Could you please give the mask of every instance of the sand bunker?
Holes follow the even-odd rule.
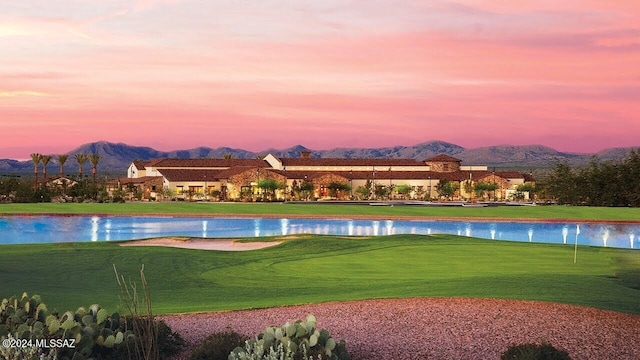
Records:
[[[255,250],[273,246],[280,244],[281,242],[277,241],[271,242],[241,242],[231,239],[213,239],[191,238],[158,238],[154,239],[139,240],[123,242],[118,245],[123,246],[160,246],[180,248],[204,250],[231,251],[242,251]]]

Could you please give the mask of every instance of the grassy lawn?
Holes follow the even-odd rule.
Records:
[[[112,264],[122,273],[135,280],[142,264],[151,287],[155,312],[172,313],[267,307],[315,302],[372,298],[398,298],[420,296],[530,299],[584,305],[624,312],[640,314],[640,255],[637,250],[629,250],[580,246],[578,252],[578,263],[573,264],[573,246],[483,240],[449,235],[423,236],[403,235],[369,238],[352,238],[312,235],[298,239],[290,239],[278,246],[247,252],[226,252],[146,247],[120,247],[113,243],[73,243],[38,245],[2,245],[0,255],[0,298],[25,292],[42,295],[50,310],[66,310],[97,303],[110,309],[117,309],[117,289]],[[202,204],[203,208],[215,209],[218,205]],[[156,205],[136,204],[130,208]],[[274,205],[287,210],[288,205]]]
[[[261,203],[195,203],[174,202],[168,203],[82,204],[12,204],[0,205],[0,214],[42,214],[46,213],[67,214],[83,214],[90,213],[123,215],[130,214],[192,214],[207,215],[226,214],[249,215],[303,215],[352,216],[356,215],[378,217],[408,216],[417,217],[460,217],[471,218],[475,217],[549,219],[628,221],[640,221],[640,208],[573,207],[569,206],[509,206],[478,208],[448,207],[388,206],[305,204]]]

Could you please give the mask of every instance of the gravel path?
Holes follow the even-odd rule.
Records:
[[[568,351],[573,360],[640,359],[640,316],[590,308],[542,302],[484,299],[444,298],[412,298],[328,303],[254,310],[166,316],[161,317],[193,347],[211,333],[231,329],[252,337],[269,325],[281,325],[288,321],[303,319],[310,313],[318,318],[318,328],[327,329],[334,338],[345,341],[353,360],[477,359],[497,359],[512,344],[546,341],[558,348]],[[188,351],[178,358],[188,359]]]

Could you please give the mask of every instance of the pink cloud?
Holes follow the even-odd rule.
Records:
[[[177,148],[182,147],[230,145],[254,150],[300,143],[312,147],[409,145],[437,138],[467,146],[541,142],[548,145],[595,151],[612,144],[639,145],[632,135],[640,133],[640,124],[637,120],[640,71],[640,6],[632,1],[515,2],[469,1],[456,2],[408,2],[402,5],[380,2],[363,7],[360,3],[328,3],[282,8],[268,2],[248,10],[236,4],[207,3],[197,9],[183,2],[142,1],[125,9],[118,3],[107,2],[92,10],[80,9],[65,17],[66,9],[41,9],[41,13],[12,17],[11,27],[0,27],[0,48],[11,49],[0,71],[0,140],[5,148],[15,149],[37,136],[39,146],[64,146],[102,139]]]

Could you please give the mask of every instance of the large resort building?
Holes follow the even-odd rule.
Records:
[[[518,196],[528,198],[528,193],[517,192],[520,185],[534,182],[530,175],[514,171],[491,171],[485,166],[462,166],[461,160],[442,154],[420,161],[412,159],[370,159],[312,158],[310,152],[303,152],[300,158],[280,158],[270,153],[261,159],[182,159],[168,158],[145,161],[135,161],[129,166],[127,178],[122,178],[112,183],[112,188],[137,189],[142,199],[152,199],[211,200],[246,201],[271,200],[323,200],[332,199],[343,200],[359,198],[369,200],[384,199],[447,200],[445,199],[478,201],[485,200],[508,200]],[[446,182],[454,190],[444,197],[440,190]],[[478,192],[481,183],[493,191]]]

